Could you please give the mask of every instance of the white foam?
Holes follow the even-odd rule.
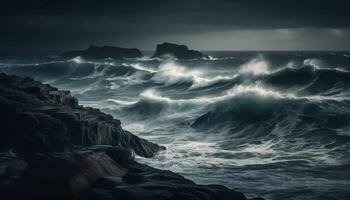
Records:
[[[135,60],[140,61],[151,61],[156,60],[160,61],[162,59],[158,58],[154,58],[147,56],[142,56],[144,57],[136,58],[135,59]]]
[[[239,73],[244,74],[262,75],[266,74],[270,74],[272,72],[269,70],[269,66],[267,62],[268,61],[266,61],[260,57],[259,58],[255,58],[244,64],[240,67]]]
[[[291,94],[283,94],[272,90],[266,89],[258,85],[239,85],[232,88],[221,95],[220,96],[212,97],[202,97],[190,99],[172,99],[168,97],[161,96],[157,91],[153,90],[147,90],[141,93],[140,96],[145,98],[152,99],[156,101],[161,101],[169,103],[206,103],[208,104],[223,100],[244,94],[251,94],[257,96],[266,96],[278,98],[298,98]]]
[[[140,97],[153,100],[158,101],[169,103],[189,103],[194,100],[192,99],[179,99],[175,100],[168,97],[164,97],[159,94],[158,93],[157,91],[150,89],[149,90],[143,91],[140,95]]]
[[[141,78],[145,75],[144,74],[142,71],[138,71],[133,74],[128,76],[116,76],[107,78],[104,80],[112,81],[116,81],[119,83],[112,83],[112,86],[110,87],[115,87],[116,89],[117,85],[115,84],[119,84],[119,88],[121,83],[122,84],[126,86],[137,85],[137,84],[141,84],[145,82],[146,81]]]
[[[219,58],[216,58],[208,55],[208,57],[204,57],[201,59],[206,60],[214,60],[212,61],[216,60],[219,60]]]
[[[292,93],[285,93],[281,92],[271,89],[265,87],[260,84],[255,84],[251,85],[238,85],[228,90],[221,95],[213,97],[201,97],[189,99],[174,99],[160,95],[157,91],[150,89],[145,91],[140,94],[140,97],[146,98],[151,100],[164,102],[168,103],[185,104],[210,104],[241,96],[252,96],[269,98],[280,99],[296,99],[294,100],[302,99],[312,101],[319,101],[328,100],[339,101],[350,100],[350,97],[336,96],[323,96],[317,95],[311,96],[298,96]]]
[[[339,67],[324,67],[324,65],[322,61],[318,59],[305,59],[303,63],[304,65],[308,65],[314,67],[314,70],[335,70],[341,72],[349,72],[349,71],[343,68]]]
[[[292,93],[284,93],[261,86],[263,85],[257,84],[253,84],[255,85],[239,85],[234,87],[226,92],[226,97],[232,97],[246,94],[264,97],[267,97],[281,99],[304,99],[312,101],[319,101],[328,100],[339,101],[350,100],[350,98],[342,96],[326,96],[316,95],[298,96]]]
[[[239,75],[235,74],[224,76],[206,77],[207,72],[203,70],[193,69],[189,69],[176,63],[172,62],[164,62],[159,67],[159,71],[153,76],[151,80],[152,80],[156,83],[162,83],[166,86],[182,83],[192,83],[191,87],[188,89],[196,89],[202,87],[208,86],[216,82],[223,80],[228,80],[236,78]]]
[[[81,58],[83,57],[77,56],[79,57],[76,57],[68,61],[71,61],[77,64],[80,64],[84,62],[85,61]]]
[[[131,105],[136,103],[138,101],[126,101],[115,99],[110,99],[106,100],[120,105]]]
[[[227,76],[216,76],[212,78],[204,78],[198,77],[195,79],[194,79],[195,81],[189,89],[195,89],[203,87],[209,86],[220,81],[228,80],[232,80],[239,76],[237,75],[239,74],[233,74],[235,75]]]
[[[109,87],[111,90],[115,90],[120,88],[121,86],[121,85],[114,82],[113,81]]]
[[[201,74],[201,72],[197,70],[190,70],[186,69],[186,67],[179,65],[173,62],[164,62],[166,63],[162,63],[159,67],[159,71],[150,79],[157,83],[162,83],[166,85],[167,86],[179,83],[190,82],[194,81],[194,82],[199,81],[201,81],[196,79],[200,79],[199,74]]]
[[[282,93],[271,89],[265,88],[259,84],[255,84],[253,85],[239,85],[234,87],[226,92],[226,96],[232,97],[244,94],[250,94],[250,95],[266,97],[281,98],[279,99],[286,98],[294,99],[298,98],[293,94],[287,93]]]
[[[139,63],[128,63],[130,64],[126,63],[122,63],[122,66],[129,67],[131,67],[137,70],[145,71],[150,73],[154,73],[157,72],[157,71],[146,67]]]
[[[102,67],[101,66],[101,64],[94,63],[94,71],[90,74],[86,76],[77,78],[68,78],[71,80],[78,80],[91,79],[100,77],[104,76],[105,72],[108,68],[109,67],[106,67],[99,71],[98,68]],[[74,71],[70,72],[73,73],[74,73]]]
[[[305,59],[303,62],[304,65],[308,65],[312,66],[316,69],[320,69],[323,64],[321,60],[317,59],[307,58],[309,59]]]
[[[216,61],[219,60],[226,60],[235,59],[235,57],[217,57],[209,56],[208,54],[208,58],[206,57],[201,58],[204,60]]]

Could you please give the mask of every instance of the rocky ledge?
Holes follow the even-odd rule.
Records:
[[[138,155],[146,157],[151,157],[160,150],[165,148],[140,138],[121,128],[121,122],[109,115],[102,112],[98,109],[80,106],[77,99],[71,95],[70,91],[61,91],[52,86],[35,81],[31,78],[23,78],[16,76],[9,76],[0,72],[0,127],[1,147],[5,147],[13,149],[19,154],[34,153],[61,152],[70,151],[77,145],[83,146],[92,145],[111,145],[132,148]]]
[[[187,49],[189,48],[185,45],[181,45],[170,43],[164,43],[162,44],[158,44],[156,50],[155,55],[154,53],[153,57],[158,58],[164,58],[169,56],[172,57],[179,59],[193,59],[204,58],[208,58],[208,54],[207,56],[199,51]]]
[[[96,46],[91,46],[87,49],[78,51],[70,51],[64,52],[64,53],[60,55],[64,57],[73,58],[79,56],[86,58],[95,59],[112,58],[116,59],[133,58],[138,58],[143,56],[143,55],[140,50],[139,50],[135,48],[125,48],[109,46],[98,47]]]
[[[135,153],[141,156],[150,157],[165,148],[138,137],[122,129],[120,121],[107,114],[101,112],[97,109],[80,106],[77,100],[67,91],[61,91],[49,85],[40,83],[30,78],[23,78],[0,73],[0,195],[2,200],[43,199],[66,199],[103,200],[121,199],[125,200],[162,199],[218,199],[247,200],[243,194],[219,185],[198,185],[173,172],[156,169],[136,162]]]

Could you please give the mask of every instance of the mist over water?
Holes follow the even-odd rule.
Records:
[[[97,107],[121,120],[123,128],[151,141],[164,145],[168,148],[151,159],[137,158],[142,162],[158,168],[179,172],[186,177],[203,184],[215,183],[236,189],[250,196],[261,196],[267,199],[350,199],[350,169],[350,52],[208,52],[210,59],[185,60],[162,60],[145,57],[141,59],[119,60],[110,59],[98,60],[89,60],[79,57],[69,60],[50,55],[30,56],[9,56],[0,58],[0,71],[12,74],[29,76],[53,85],[61,89],[71,90],[83,105]]]

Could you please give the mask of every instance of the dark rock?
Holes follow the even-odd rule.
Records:
[[[92,184],[94,184],[99,177],[107,176],[116,177],[121,177],[128,171],[122,167],[108,155],[105,153],[101,152],[99,153],[57,153],[35,154],[29,155],[24,158],[26,165],[16,172],[17,176],[15,177],[8,178],[11,172],[9,169],[13,168],[14,164],[18,164],[18,161],[8,166],[6,172],[3,176],[1,183],[8,183],[5,185],[0,183],[0,191],[7,189],[7,196],[11,199],[75,199],[85,191],[90,189]]]
[[[71,148],[71,144],[66,138],[66,129],[64,125],[61,121],[50,116],[44,113],[22,112],[9,112],[7,113],[0,113],[0,145],[2,149],[6,148],[10,148],[14,149],[17,153],[22,154],[34,153],[39,152],[50,152],[63,151],[67,150]]]
[[[177,174],[170,171],[160,170],[138,163],[134,163],[130,165],[127,173],[123,177],[122,182],[118,179],[112,179],[108,177],[101,177],[92,188],[94,199],[114,199],[117,197],[130,200],[172,199],[174,200],[181,199],[186,200],[219,199],[242,200],[246,200],[245,196],[241,193],[233,191],[223,186],[217,185],[198,185],[191,181]]]
[[[61,91],[49,85],[42,84],[31,79],[14,76],[10,76],[0,73],[0,150],[7,153],[0,153],[0,197],[4,200],[25,200],[29,199],[44,200],[48,199],[59,200],[63,199],[106,200],[118,199],[129,200],[157,199],[208,200],[226,199],[235,200],[247,200],[243,194],[219,185],[199,185],[171,171],[157,169],[135,162],[135,153],[141,156],[150,157],[159,151],[165,148],[138,137],[122,129],[120,121],[96,109],[79,106],[77,101],[68,91]]]
[[[107,200],[118,199],[128,200],[159,199],[210,200],[222,199],[239,200],[247,200],[243,194],[219,185],[198,185],[173,172],[164,170],[159,170],[130,160],[129,164],[122,166],[120,162],[120,157],[130,158],[129,150],[125,149],[105,146],[95,146],[78,150],[74,153],[58,153],[32,154],[22,158],[0,154],[0,164],[4,163],[5,169],[0,175],[0,191],[4,200],[40,199],[71,199],[98,200],[103,199]]]
[[[117,59],[132,58],[136,58],[141,57],[144,55],[138,49],[134,48],[124,48],[108,46],[99,47],[95,46],[91,46],[87,49],[78,51],[72,51],[64,52],[64,53],[60,55],[64,57],[73,58],[79,56],[86,58],[96,59],[111,58]]]
[[[135,153],[133,149],[129,148],[117,147],[109,145],[93,145],[95,146],[81,147],[77,147],[75,152],[80,153],[104,153],[111,157],[114,160],[120,165],[127,168],[132,163],[135,161]]]
[[[208,56],[204,54],[199,51],[193,50],[189,50],[187,46],[183,45],[179,45],[170,43],[165,43],[161,44],[158,44],[156,50],[155,55],[154,53],[153,57],[163,58],[168,56],[173,57],[179,59],[192,59],[203,58],[207,58]]]
[[[9,152],[1,152],[0,155],[0,194],[1,194],[0,198],[4,200],[16,199],[15,195],[19,192],[17,187],[16,187],[18,183],[20,178],[24,173],[28,165],[27,162],[24,161],[16,157],[12,152],[8,151]]]
[[[0,73],[0,106],[1,110],[0,117],[0,148],[12,148],[16,151],[21,154],[70,151],[74,145],[81,145],[85,146],[94,145],[110,145],[131,148],[140,156],[150,157],[159,151],[165,148],[138,137],[129,132],[122,129],[120,121],[114,118],[110,115],[104,113],[97,109],[79,106],[78,101],[69,91],[61,91],[49,85],[40,83],[30,78],[23,78],[16,76],[10,76]]]

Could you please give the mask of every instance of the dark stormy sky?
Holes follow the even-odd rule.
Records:
[[[16,50],[73,49],[86,48],[89,44],[102,45],[113,45],[125,47],[137,47],[144,50],[151,50],[155,48],[155,44],[165,41],[186,44],[193,48],[203,50],[350,50],[350,0],[172,0],[53,0],[0,0],[0,50]]]

